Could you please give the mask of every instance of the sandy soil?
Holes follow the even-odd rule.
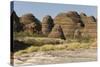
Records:
[[[97,49],[92,49],[94,48],[90,49],[83,49],[72,51],[63,50],[61,51],[54,51],[40,52],[36,52],[20,55],[22,56],[14,56],[14,64],[15,66],[26,65],[30,65],[45,64],[50,64],[65,63],[80,62],[81,62],[96,61],[97,59]]]

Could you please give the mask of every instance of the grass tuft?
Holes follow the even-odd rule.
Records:
[[[40,47],[40,51],[46,51],[55,50],[55,46],[51,44],[48,44],[44,45]]]
[[[39,47],[35,46],[30,46],[32,47],[29,47],[25,50],[28,52],[35,52],[39,50]]]

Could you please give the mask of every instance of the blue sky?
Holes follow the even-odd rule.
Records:
[[[78,5],[64,4],[58,4],[44,3],[30,2],[16,1],[14,1],[14,9],[16,13],[19,17],[23,15],[24,14],[28,13],[32,13],[34,16],[40,20],[42,20],[42,19],[45,15],[49,15],[53,17],[53,18],[58,14],[62,12],[75,11],[79,12],[77,13],[83,12],[87,14],[89,16],[93,15],[94,16],[96,17],[97,15],[97,7],[96,6],[92,6]]]

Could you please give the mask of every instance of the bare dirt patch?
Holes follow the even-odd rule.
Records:
[[[64,63],[78,62],[82,62],[95,61],[97,60],[97,49],[95,48],[91,48],[93,49],[82,49],[71,51],[72,50],[67,50],[53,51],[45,51],[35,52],[24,54],[20,56],[14,56],[14,62],[15,66],[18,65],[30,65],[45,64],[49,64]]]

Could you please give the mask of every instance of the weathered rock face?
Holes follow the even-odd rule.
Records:
[[[88,16],[84,13],[80,13],[80,17],[84,24],[86,23],[95,22],[96,22],[96,20],[94,16]]]
[[[57,38],[66,39],[63,33],[63,31],[60,25],[56,24],[49,35],[47,36],[53,38]]]
[[[54,23],[57,24],[61,25],[62,28],[64,33],[65,37],[72,36],[74,35],[75,28],[76,29],[79,27],[83,27],[84,25],[80,19],[80,17],[77,12],[71,11],[67,13],[61,13],[56,16],[54,20]]]
[[[18,32],[19,30],[19,32],[23,30],[24,31],[34,33],[43,33],[44,35],[48,35],[48,37],[60,38],[64,39],[70,37],[75,37],[80,38],[81,36],[85,36],[96,37],[97,35],[97,21],[94,16],[88,16],[84,13],[80,13],[80,16],[77,12],[73,11],[70,11],[66,13],[59,13],[53,20],[52,17],[48,15],[43,18],[42,23],[33,15],[31,13],[27,14],[21,16],[19,20],[19,18],[14,11],[13,11],[11,15],[11,22],[13,22],[13,30]]]
[[[79,18],[80,17],[78,13],[75,11],[70,11],[65,14],[69,17],[74,17],[75,19],[75,17]]]
[[[13,30],[14,32],[18,32],[24,29],[22,27],[24,26],[20,23],[19,18],[16,14],[15,11],[12,11],[11,16],[11,22],[13,25]]]
[[[24,31],[25,31],[33,33],[39,33],[41,30],[41,25],[40,21],[36,18],[35,19],[35,15],[34,17],[31,13],[27,14],[26,14],[20,17],[20,22],[25,26],[23,27]]]
[[[80,17],[86,17],[87,15],[85,13],[81,12],[80,15]]]
[[[85,26],[82,32],[84,36],[85,35],[92,37],[96,37],[97,35],[97,22],[94,16],[83,16],[85,17],[81,16],[81,20],[82,20]]]
[[[53,20],[51,16],[48,15],[44,17],[42,21],[42,33],[46,35],[50,33],[54,25],[54,24]]]
[[[87,35],[91,37],[96,37],[97,33],[97,27],[96,29],[97,25],[96,20],[94,16],[88,16],[84,13],[80,13],[80,16],[77,12],[73,11],[70,11],[66,13],[61,13],[57,15],[54,19],[54,23],[57,24],[61,25],[62,28],[65,36],[67,38],[69,36],[73,37],[76,33],[76,30],[80,30],[78,31],[82,33],[79,35]]]

